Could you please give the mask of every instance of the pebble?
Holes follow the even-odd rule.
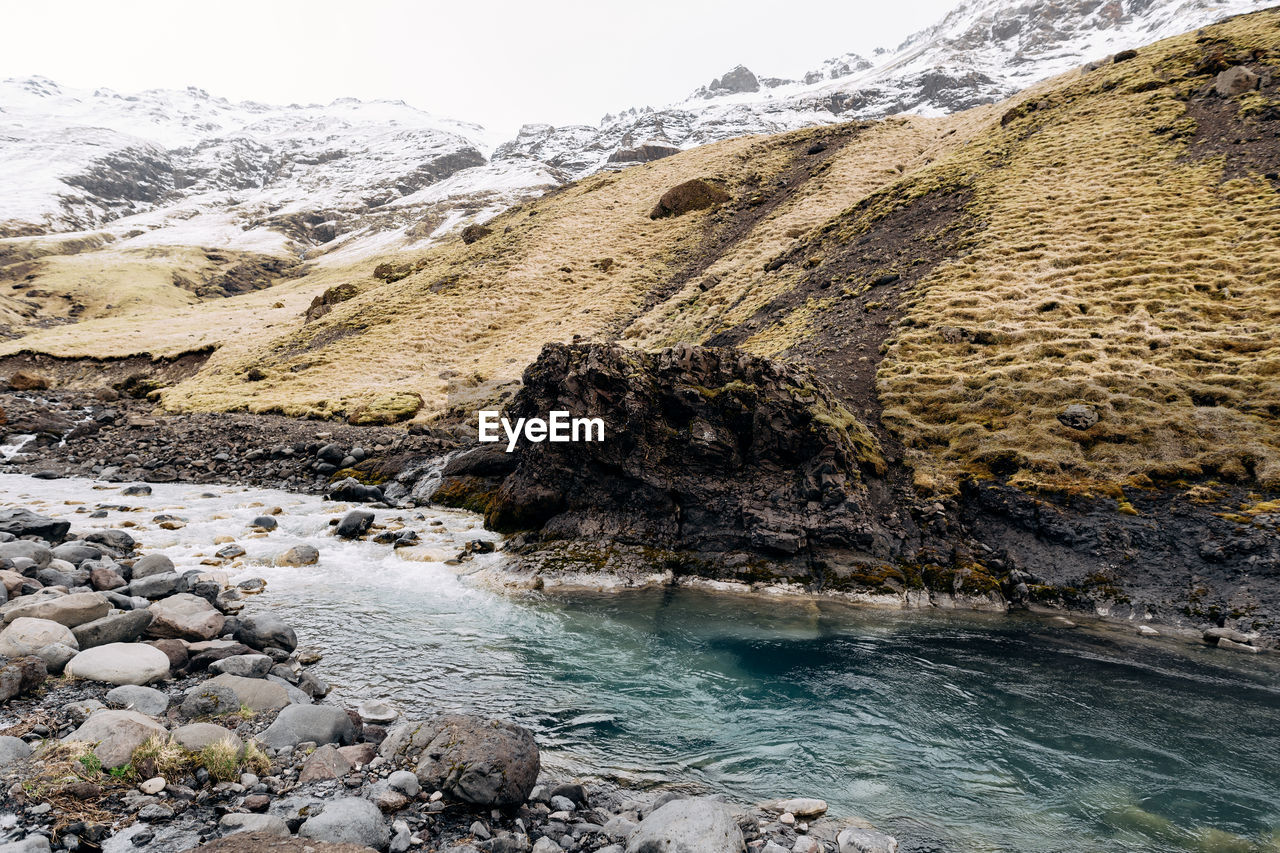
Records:
[[[153,777],[139,784],[139,790],[145,794],[152,795],[158,794],[165,789],[167,782],[163,777]]]

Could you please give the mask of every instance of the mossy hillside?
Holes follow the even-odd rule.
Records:
[[[1280,316],[1280,205],[1273,185],[1260,174],[1223,181],[1224,157],[1196,157],[1186,99],[1213,81],[1197,68],[1207,50],[1193,33],[1140,51],[1134,60],[1066,78],[1041,107],[1012,120],[941,167],[972,179],[974,215],[984,226],[967,255],[942,266],[921,287],[888,351],[879,375],[886,424],[902,437],[919,482],[945,487],[968,472],[987,476],[998,466],[1019,482],[1165,480],[1208,473],[1280,487],[1280,341],[1273,333]],[[1280,63],[1280,15],[1272,11],[1233,20],[1210,31],[1230,55],[1260,55],[1262,64]],[[1072,401],[1091,404],[1103,415],[1100,424],[1082,433],[1059,425],[1055,414]],[[1000,156],[999,168],[975,169],[977,160]],[[957,339],[944,333],[949,327],[972,332]]]
[[[255,367],[268,373],[251,408],[325,417],[348,416],[387,391],[421,396],[423,419],[456,407],[473,409],[517,385],[522,371],[547,341],[612,337],[653,291],[697,249],[709,210],[656,221],[647,218],[656,197],[670,186],[695,177],[715,178],[731,192],[739,191],[738,152],[751,148],[751,140],[735,140],[702,150],[699,157],[653,164],[591,178],[491,220],[490,233],[469,244],[455,238],[381,273],[382,278],[311,323],[234,354],[220,374],[203,373],[165,395],[166,406],[215,410],[243,404],[244,389],[228,377]],[[782,157],[766,149],[758,152],[751,162],[768,173]]]

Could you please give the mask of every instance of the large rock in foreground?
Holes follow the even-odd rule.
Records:
[[[283,749],[295,747],[300,743],[309,741],[320,745],[329,744],[349,745],[355,741],[355,726],[345,711],[340,707],[324,705],[296,705],[291,704],[282,709],[276,719],[260,736],[261,743],[273,749]]]
[[[149,609],[154,616],[146,632],[151,636],[163,639],[182,639],[194,642],[210,640],[220,635],[226,618],[206,599],[187,593],[179,593],[152,604]]]
[[[683,346],[650,354],[607,344],[549,344],[524,374],[523,385],[504,414],[508,419],[545,418],[555,410],[604,420],[604,441],[520,442],[509,455],[504,444],[486,444],[449,462],[433,501],[484,511],[488,527],[504,532],[527,531],[526,539],[547,543],[601,542],[714,556],[734,553],[794,564],[797,573],[812,572],[814,556],[855,551],[883,561],[895,558],[910,535],[907,514],[898,514],[878,495],[886,465],[874,436],[813,377],[800,368],[729,349]]]
[[[128,764],[135,750],[154,735],[167,736],[167,730],[153,719],[135,711],[127,710],[104,710],[93,714],[72,734],[63,739],[66,743],[77,742],[95,744],[93,751],[106,769],[110,769]]]
[[[299,830],[300,837],[333,843],[363,844],[378,850],[385,850],[390,842],[390,834],[381,813],[373,803],[360,798],[340,798],[324,803],[321,814],[308,818]]]
[[[732,811],[725,803],[707,798],[692,798],[670,802],[660,807],[642,821],[628,839],[626,853],[741,853],[746,849],[743,836]]]
[[[45,647],[56,644],[63,644],[78,652],[79,648],[77,639],[70,629],[62,624],[51,620],[26,617],[20,617],[12,621],[0,634],[0,654],[9,657],[19,657],[33,654],[38,655]]]
[[[101,593],[88,592],[57,596],[33,595],[30,603],[21,598],[5,611],[4,622],[12,622],[18,618],[25,617],[50,620],[71,628],[99,619],[107,615],[112,609],[108,601]]]
[[[414,763],[417,778],[428,790],[435,789],[462,801],[482,805],[515,805],[526,801],[536,782],[540,768],[540,755],[536,741],[529,730],[515,724],[463,715],[446,715],[427,722],[410,722],[394,727],[379,750],[384,757]]]
[[[16,537],[34,536],[52,542],[61,542],[70,528],[70,522],[39,515],[24,508],[0,510],[0,532],[9,533]]]
[[[149,645],[140,643],[110,643],[81,651],[68,662],[64,674],[78,678],[120,685],[127,684],[143,685],[166,678],[169,674],[169,658],[161,651]]]

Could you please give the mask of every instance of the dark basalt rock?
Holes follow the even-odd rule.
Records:
[[[803,572],[817,553],[851,550],[883,559],[891,558],[905,534],[901,524],[876,517],[874,492],[886,469],[876,441],[808,372],[730,349],[683,346],[652,354],[603,344],[550,344],[524,374],[524,385],[505,414],[508,419],[546,417],[551,410],[604,419],[604,442],[520,443],[512,454],[493,444],[455,458],[446,468],[435,501],[484,510],[487,526],[500,531],[533,531],[534,540],[602,540],[644,547],[718,555],[732,552],[796,564]]]
[[[692,211],[709,208],[727,201],[732,197],[720,187],[701,179],[692,179],[665,192],[649,215],[652,220],[673,216],[678,216]]]
[[[22,508],[0,510],[0,531],[18,537],[34,536],[50,542],[62,542],[71,526],[69,522],[46,517]]]
[[[349,539],[358,538],[368,531],[374,520],[374,513],[360,510],[351,510],[343,516],[335,528],[335,535]]]
[[[335,484],[326,496],[327,500],[354,502],[383,502],[385,498],[382,489],[377,486],[365,485],[353,478],[348,477]]]

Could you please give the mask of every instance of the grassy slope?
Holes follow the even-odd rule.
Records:
[[[222,298],[233,278],[240,287],[266,287],[277,277],[270,267],[285,269],[295,267],[293,259],[229,250],[208,251],[190,246],[125,247],[113,244],[109,234],[85,234],[0,240],[0,334],[11,338],[54,325],[105,318],[143,317],[143,323],[154,323],[158,317],[212,298]]]
[[[886,355],[878,367],[879,401],[921,488],[948,490],[963,473],[1007,473],[1026,483],[1142,483],[1201,473],[1280,485],[1280,255],[1280,198],[1271,182],[1200,146],[1187,103],[1213,79],[1196,65],[1212,47],[1191,34],[1144,49],[1135,60],[1057,78],[1002,104],[942,119],[892,119],[878,124],[727,141],[616,174],[597,176],[497,218],[491,235],[470,246],[452,240],[420,256],[383,259],[412,272],[393,283],[373,278],[374,262],[321,270],[265,291],[179,309],[107,318],[45,331],[0,347],[0,353],[30,349],[65,355],[175,354],[211,342],[221,347],[200,373],[164,393],[165,404],[176,409],[242,409],[335,417],[392,394],[413,393],[425,400],[419,420],[502,396],[545,341],[618,336],[647,348],[734,332],[747,348],[832,368],[878,360],[841,343],[840,327]],[[961,201],[965,240],[926,263],[899,252],[894,264],[920,264],[901,295],[901,319],[881,332],[860,327],[849,306],[873,314],[867,276],[886,226],[943,197]],[[1280,66],[1280,13],[1272,10],[1209,28],[1209,37],[1230,56],[1254,50],[1254,66]],[[719,180],[735,198],[721,209],[652,222],[646,215],[664,190],[693,177]],[[301,318],[313,295],[344,283],[360,294],[311,324]],[[1063,428],[1055,415],[1071,402],[1089,402],[1103,415],[1087,433]],[[1257,110],[1256,94],[1230,106],[1236,120]],[[821,139],[832,149],[814,160],[806,151]]]

